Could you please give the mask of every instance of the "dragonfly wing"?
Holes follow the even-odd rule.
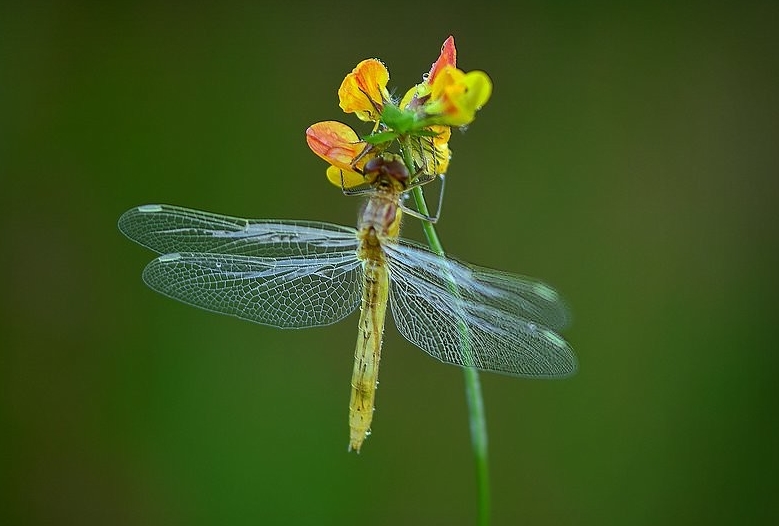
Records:
[[[450,257],[442,258],[422,245],[402,239],[397,242],[385,243],[385,248],[391,258],[395,259],[399,266],[406,268],[411,273],[421,273],[428,282],[435,286],[447,288],[453,278],[460,286],[459,292],[465,300],[480,304],[493,305],[505,311],[514,313],[523,318],[555,330],[564,329],[570,322],[570,313],[563,299],[552,287],[535,278],[509,273],[465,263]]]
[[[357,248],[356,229],[327,223],[308,221],[252,220],[221,215],[169,205],[146,205],[130,209],[120,217],[118,227],[130,239],[160,254],[175,253],[214,253],[266,257],[278,257],[311,254],[328,254]]]
[[[403,241],[398,243],[385,243],[390,268],[391,286],[391,306],[396,325],[403,336],[432,356],[444,362],[512,375],[530,377],[564,377],[574,373],[578,367],[576,357],[567,342],[549,327],[553,323],[561,324],[568,316],[560,317],[567,311],[552,289],[536,280],[464,264],[449,258],[442,258],[418,245]]]
[[[312,256],[277,258],[222,254],[194,253],[174,253],[161,256],[152,261],[143,272],[144,281],[153,289],[170,297],[201,308],[280,328],[299,328],[326,325],[339,321],[355,310],[360,302],[362,281],[362,268],[353,251]]]

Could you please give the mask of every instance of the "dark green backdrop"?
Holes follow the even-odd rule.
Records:
[[[76,2],[20,3],[0,8],[0,215],[3,239],[0,345],[0,524],[473,524],[475,493],[461,370],[432,361],[388,326],[373,433],[359,456],[347,453],[347,407],[356,318],[323,329],[279,331],[192,309],[149,291],[139,277],[151,254],[123,238],[114,225],[124,209],[147,202],[165,202],[236,215],[354,223],[358,205],[324,180],[325,165],[306,149],[303,130],[317,120],[338,119],[357,124],[338,110],[336,91],[343,76],[362,58],[381,57],[391,70],[391,85],[403,91],[427,71],[446,35],[455,34],[462,68],[487,70],[495,82],[494,96],[466,134],[455,133],[440,235],[448,251],[474,263],[541,277],[564,291],[576,318],[567,335],[582,362],[579,375],[567,381],[530,381],[482,375],[489,421],[495,524],[767,524],[778,519],[777,448],[777,143],[779,127],[776,9],[743,2],[736,7],[532,3],[505,10],[505,2],[301,3],[160,6],[157,2],[90,7]],[[408,220],[406,234],[421,240],[416,220]]]

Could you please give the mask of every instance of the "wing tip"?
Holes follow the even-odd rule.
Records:
[[[135,208],[138,212],[145,213],[153,213],[162,211],[163,209],[162,205],[156,204],[145,204],[147,205],[142,205]]]

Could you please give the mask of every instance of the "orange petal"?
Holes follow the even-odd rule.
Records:
[[[411,102],[429,95],[431,90],[431,86],[439,75],[445,68],[449,67],[456,68],[456,50],[453,36],[449,36],[442,46],[440,56],[433,64],[428,74],[423,79],[423,81],[410,89],[401,100],[400,107],[407,108]]]
[[[313,124],[306,131],[306,140],[311,150],[320,157],[331,164],[345,170],[350,170],[354,159],[362,152],[366,145],[349,126],[337,121],[324,121]]]
[[[354,70],[346,76],[338,91],[340,106],[345,113],[355,113],[362,121],[377,121],[384,101],[390,99],[386,88],[389,78],[389,74],[385,66],[378,59],[368,59],[360,62]]]
[[[442,46],[440,56],[432,66],[427,78],[427,82],[432,84],[439,72],[446,66],[456,67],[456,50],[453,36],[449,36]]]

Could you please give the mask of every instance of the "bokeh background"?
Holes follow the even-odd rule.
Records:
[[[541,277],[565,293],[576,319],[567,335],[581,360],[580,374],[566,381],[534,381],[482,375],[489,421],[494,524],[767,524],[778,520],[777,337],[779,72],[776,3],[623,4],[442,2],[383,3],[159,3],[8,2],[0,10],[0,199],[2,278],[0,344],[0,524],[474,524],[475,487],[461,371],[430,359],[388,326],[373,433],[360,455],[347,454],[347,409],[356,317],[330,327],[300,331],[276,330],[189,308],[145,289],[139,274],[152,254],[124,239],[115,228],[118,216],[133,205],[164,202],[247,217],[315,219],[353,225],[360,204],[326,183],[323,163],[306,149],[303,131],[313,122],[335,118],[358,125],[338,110],[336,90],[343,76],[362,58],[381,57],[401,93],[427,71],[445,37],[455,34],[461,68],[487,70],[495,82],[494,96],[465,135],[456,133],[439,234],[449,252],[474,263]],[[416,220],[408,220],[406,235],[422,240]]]

